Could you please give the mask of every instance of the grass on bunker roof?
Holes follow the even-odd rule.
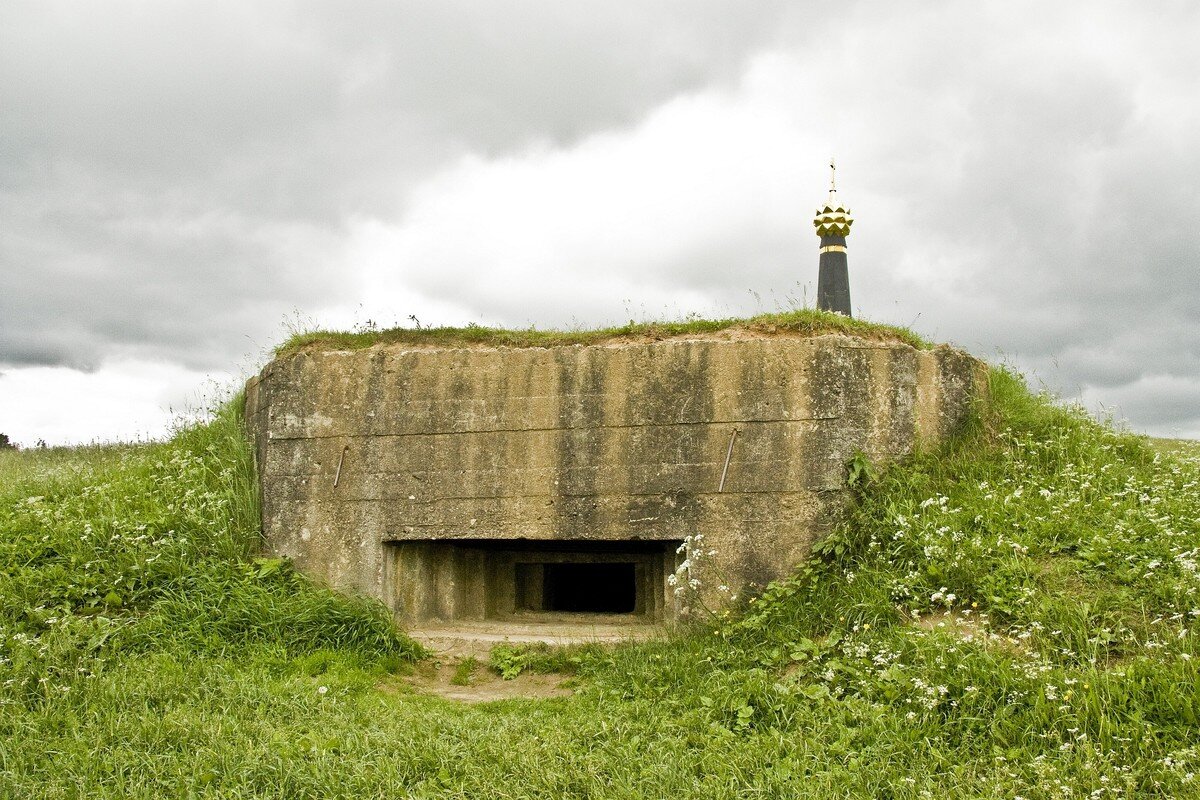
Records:
[[[871,477],[843,522],[808,562],[737,611],[666,640],[614,648],[493,652],[493,667],[510,671],[551,668],[575,673],[576,696],[467,706],[412,692],[401,677],[422,655],[373,608],[321,590],[280,562],[258,556],[253,467],[235,408],[164,443],[52,452],[3,453],[0,459],[0,797],[690,797],[1086,798],[1200,797],[1200,456],[1176,442],[1165,451],[1028,392],[1011,374],[992,372],[991,403],[974,430],[942,450],[918,454]]]
[[[352,350],[390,343],[438,347],[497,346],[520,348],[543,348],[606,343],[623,340],[658,340],[740,330],[766,335],[816,336],[826,334],[844,334],[873,340],[905,343],[920,349],[930,349],[932,344],[906,328],[872,322],[814,309],[800,309],[745,318],[706,319],[690,318],[678,321],[630,322],[621,326],[593,329],[505,329],[480,326],[372,329],[346,332],[320,330],[296,333],[276,349],[276,356],[283,356],[308,348]]]

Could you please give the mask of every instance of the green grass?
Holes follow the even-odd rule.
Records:
[[[0,466],[0,797],[695,797],[1076,798],[1200,796],[1200,651],[1200,459],[1186,447],[1164,452],[1036,396],[1005,371],[992,372],[993,404],[975,430],[940,452],[920,454],[867,480],[845,522],[806,564],[743,608],[671,639],[620,648],[498,649],[490,660],[495,669],[570,670],[579,689],[575,697],[466,706],[407,692],[395,677],[417,654],[372,607],[350,603],[313,587],[277,562],[255,559],[253,480],[234,410],[163,445],[8,455]]]
[[[389,618],[380,610],[311,586],[284,562],[255,556],[259,541],[257,494],[251,454],[240,424],[241,402],[232,402],[210,424],[186,428],[167,443],[40,450],[6,454],[0,468],[0,634],[7,671],[5,688],[29,702],[51,699],[64,670],[92,671],[97,664],[133,652],[160,651],[221,653],[235,651],[252,642],[289,649],[334,646],[413,658],[419,650],[391,627]],[[34,657],[47,647],[57,654],[54,658]]]
[[[903,342],[921,349],[929,349],[932,345],[908,329],[849,318],[838,314],[810,309],[759,315],[748,319],[734,318],[711,320],[691,318],[680,321],[630,322],[623,326],[589,330],[539,330],[534,328],[514,330],[478,326],[456,327],[371,329],[352,332],[315,331],[296,334],[277,348],[276,355],[286,355],[307,348],[354,350],[387,343],[449,347],[478,345],[535,348],[593,344],[623,339],[650,339],[657,340],[737,329],[767,334],[788,333],[809,336],[838,333],[878,340]]]

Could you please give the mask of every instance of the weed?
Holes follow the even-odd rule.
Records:
[[[518,676],[528,666],[530,649],[526,647],[514,645],[502,644],[492,648],[489,654],[489,666],[506,680],[510,680]]]
[[[489,653],[489,666],[505,679],[511,679],[524,672],[575,674],[585,664],[594,664],[603,659],[606,649],[598,645],[586,644],[555,647],[542,643],[528,644],[515,644],[505,643],[494,646]]]
[[[478,660],[472,655],[461,660],[455,667],[454,673],[450,680],[450,684],[458,686],[468,686],[473,684],[475,672],[479,666]]]

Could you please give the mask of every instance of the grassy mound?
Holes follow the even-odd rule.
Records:
[[[314,589],[278,562],[254,560],[254,485],[233,409],[212,425],[187,431],[166,445],[4,456],[0,472],[0,796],[474,797],[983,797],[1076,798],[1200,796],[1200,662],[1200,462],[1193,447],[1174,446],[1168,454],[1029,393],[1011,374],[993,372],[993,406],[976,429],[941,452],[920,454],[877,475],[859,468],[859,495],[845,523],[795,575],[731,614],[662,643],[548,652],[503,648],[493,661],[508,672],[553,667],[577,672],[580,692],[568,700],[510,701],[471,708],[411,693],[392,676],[415,652],[378,612]]]
[[[760,315],[749,319],[731,318],[716,320],[690,319],[674,322],[631,322],[622,326],[591,330],[509,330],[473,325],[454,327],[370,329],[353,332],[316,331],[296,334],[277,348],[276,355],[282,356],[308,348],[351,350],[392,343],[443,347],[500,346],[523,348],[539,348],[594,344],[623,340],[655,340],[739,330],[771,335],[786,334],[808,336],[838,333],[876,340],[907,343],[920,349],[929,349],[931,344],[908,329],[850,318],[839,314],[811,309]]]
[[[389,618],[378,609],[312,586],[282,561],[254,557],[259,538],[257,492],[251,451],[240,427],[241,403],[236,401],[223,408],[212,423],[190,427],[162,444],[102,446],[6,454],[0,465],[0,652],[6,671],[7,695],[46,700],[68,685],[61,677],[95,670],[97,661],[136,651],[233,653],[253,642],[304,652],[327,645],[400,658],[414,658],[420,650],[392,628]]]

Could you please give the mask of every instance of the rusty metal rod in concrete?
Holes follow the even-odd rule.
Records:
[[[341,454],[335,475],[333,486],[335,489],[338,485],[340,480],[340,476],[345,457],[349,449],[349,445],[345,445],[342,450]]]
[[[731,435],[724,464],[718,489],[718,493],[722,492],[724,487],[735,441],[738,434],[738,429],[734,428]]]

